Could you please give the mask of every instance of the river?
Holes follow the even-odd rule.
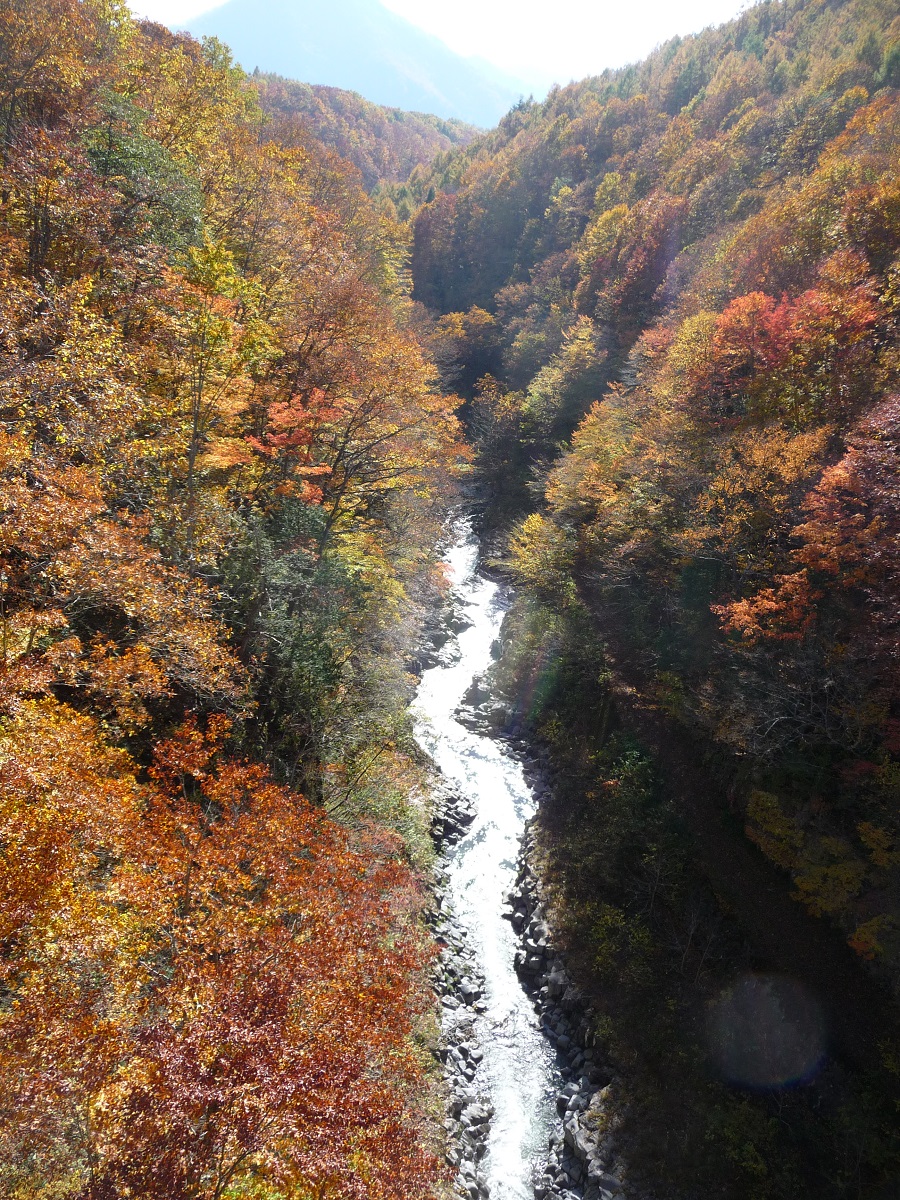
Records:
[[[440,663],[423,672],[414,705],[417,741],[431,756],[448,783],[473,802],[475,817],[464,838],[448,853],[448,896],[484,976],[484,1012],[475,1022],[484,1057],[478,1069],[476,1086],[494,1108],[483,1171],[493,1200],[532,1200],[533,1167],[546,1156],[548,1138],[556,1120],[554,1101],[561,1083],[553,1049],[539,1028],[535,1012],[515,972],[513,962],[517,944],[511,925],[503,916],[505,898],[515,881],[517,855],[526,820],[534,813],[534,800],[519,760],[502,741],[467,728],[455,716],[470,683],[489,666],[507,605],[503,589],[477,571],[479,544],[469,525],[461,523],[457,540],[446,555],[456,609],[469,624],[445,650]],[[443,1021],[452,1023],[457,1017],[449,1011]]]

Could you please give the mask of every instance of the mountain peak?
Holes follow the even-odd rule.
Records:
[[[484,127],[493,125],[518,100],[523,89],[512,79],[484,63],[458,55],[437,39],[387,9],[377,0],[332,0],[327,6],[316,0],[232,0],[192,21],[187,27],[195,36],[215,36],[228,44],[245,70],[259,69],[313,84],[329,85],[355,91],[375,103],[462,120]]]

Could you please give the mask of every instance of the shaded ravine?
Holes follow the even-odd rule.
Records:
[[[479,544],[469,525],[460,523],[457,540],[445,557],[452,574],[452,597],[457,611],[467,625],[444,651],[438,664],[423,671],[414,706],[417,739],[434,761],[449,786],[458,790],[470,803],[475,816],[464,837],[448,852],[446,897],[466,933],[479,972],[484,978],[483,1012],[475,1020],[475,1031],[484,1055],[478,1069],[477,1088],[493,1108],[486,1155],[481,1167],[493,1200],[532,1200],[534,1169],[546,1159],[548,1137],[557,1122],[555,1099],[562,1083],[554,1051],[540,1027],[513,965],[518,943],[510,923],[503,916],[506,897],[514,885],[521,838],[536,805],[519,760],[499,739],[467,728],[456,715],[470,683],[489,666],[506,607],[502,589],[477,571]],[[462,1016],[452,1009],[444,1011],[444,1033],[452,1039],[452,1027]]]
[[[620,623],[606,610],[586,570],[575,570],[580,598],[604,634],[604,656],[618,683],[614,696],[615,710],[625,729],[651,753],[659,770],[661,791],[690,831],[692,860],[750,946],[759,967],[802,983],[824,1009],[833,1053],[853,1070],[883,1070],[885,1031],[897,1027],[900,1009],[884,983],[870,971],[833,924],[811,913],[797,900],[792,876],[766,856],[746,835],[743,820],[736,821],[732,797],[746,789],[746,761],[731,753],[719,742],[705,741],[699,731],[673,725],[642,699],[648,692],[647,682],[628,654]],[[893,1098],[900,1101],[900,1088],[893,1084]]]

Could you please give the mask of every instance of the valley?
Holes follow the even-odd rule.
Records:
[[[0,0],[0,1073],[0,1196],[15,1200],[894,1200],[900,1175],[900,490],[900,18],[890,0],[762,0],[723,25],[666,41],[643,60],[529,97],[374,4],[248,6],[233,0],[177,33],[110,0]]]

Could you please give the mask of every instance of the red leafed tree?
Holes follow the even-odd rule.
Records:
[[[140,786],[122,771],[121,755],[104,749],[95,725],[50,701],[32,705],[4,748],[0,816],[3,843],[28,846],[4,881],[3,1034],[3,1170],[11,1188],[34,1170],[84,1200],[130,1195],[189,1200],[241,1195],[391,1198],[427,1196],[436,1166],[417,1146],[405,1104],[418,1072],[407,1039],[416,1010],[413,983],[426,958],[414,921],[416,891],[393,846],[358,844],[295,793],[271,783],[262,769],[222,756],[227,721],[214,717],[204,732],[192,721],[157,749],[151,782]]]
[[[696,403],[718,417],[786,420],[797,426],[851,416],[868,396],[874,364],[873,329],[880,313],[862,259],[851,251],[833,256],[822,268],[819,284],[792,300],[785,296],[780,300],[759,291],[735,298],[717,318],[708,354],[697,364],[688,385]]]
[[[896,484],[896,460],[900,439],[900,401],[893,396],[877,407],[848,437],[848,452],[826,471],[803,503],[804,521],[793,529],[798,544],[791,555],[797,570],[777,578],[775,588],[765,588],[749,598],[715,609],[724,618],[726,627],[748,639],[798,640],[812,628],[820,603],[844,611],[847,624],[845,641],[858,644],[869,659],[874,653],[886,663],[894,661],[899,649],[900,612],[896,603],[900,590],[900,560],[896,551],[900,534],[900,497]]]

